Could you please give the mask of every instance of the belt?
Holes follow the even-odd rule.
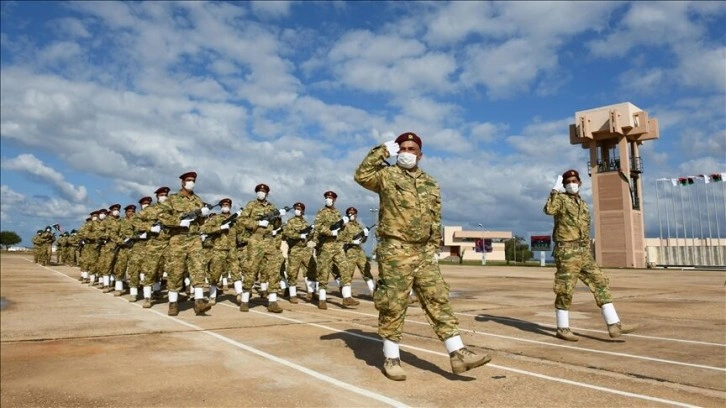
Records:
[[[563,248],[584,248],[589,246],[589,241],[559,241],[561,242],[556,242],[556,247]]]

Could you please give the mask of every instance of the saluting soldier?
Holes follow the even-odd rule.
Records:
[[[390,379],[400,381],[406,379],[406,375],[400,364],[399,343],[403,333],[403,327],[409,302],[409,292],[413,288],[433,330],[449,352],[452,371],[457,374],[485,364],[492,359],[486,354],[478,355],[465,347],[460,336],[457,319],[453,312],[449,299],[449,288],[439,269],[437,254],[442,237],[441,230],[441,195],[439,186],[435,179],[420,169],[418,163],[423,155],[421,151],[422,141],[415,133],[408,132],[400,135],[397,139],[375,147],[370,151],[355,172],[354,178],[361,186],[378,194],[379,198],[378,239],[377,257],[379,272],[379,282],[374,295],[374,302],[379,314],[378,334],[383,338],[384,374]],[[381,166],[386,157],[398,155],[396,166]]]

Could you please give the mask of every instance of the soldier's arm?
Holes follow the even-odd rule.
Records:
[[[561,210],[563,205],[563,201],[561,195],[564,193],[559,193],[553,190],[549,196],[543,209],[544,213],[548,215],[554,215],[558,214]]]
[[[171,202],[173,200],[171,196],[164,202],[156,204],[157,215],[158,219],[164,226],[169,227],[175,227],[179,226],[180,221],[178,212],[174,208]]]
[[[367,189],[376,192],[380,192],[380,172],[382,168],[382,163],[388,156],[388,151],[383,144],[372,149],[364,159],[355,171],[354,178],[357,183]]]
[[[434,199],[431,205],[431,209],[433,216],[433,221],[431,227],[430,236],[428,244],[433,250],[437,252],[442,239],[441,212],[442,206],[440,188],[437,183],[435,184],[433,196]]]

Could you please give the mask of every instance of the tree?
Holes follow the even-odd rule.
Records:
[[[0,245],[5,246],[5,249],[8,250],[10,246],[18,244],[22,241],[21,237],[14,231],[0,231]]]
[[[532,259],[533,254],[531,251],[524,238],[520,236],[514,236],[513,238],[505,242],[505,258],[508,264],[512,261],[517,262],[524,262]]]

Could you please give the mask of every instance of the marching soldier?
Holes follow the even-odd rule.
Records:
[[[125,217],[118,222],[118,232],[112,239],[115,245],[116,258],[113,271],[115,279],[115,287],[114,296],[122,296],[124,293],[124,283],[127,279],[127,272],[131,248],[135,245],[136,239],[134,235],[133,221],[132,220],[135,214],[136,205],[131,204],[124,207]]]
[[[142,209],[133,219],[136,232],[140,234],[146,233],[146,243],[140,254],[141,261],[139,265],[139,276],[140,282],[143,286],[143,295],[144,301],[143,308],[152,308],[152,292],[156,292],[160,285],[164,261],[163,257],[169,242],[169,235],[166,230],[162,228],[159,221],[162,210],[162,204],[167,200],[170,189],[169,187],[164,186],[158,188],[155,192],[157,203],[153,205],[149,204],[148,197],[142,198]]]
[[[358,222],[357,218],[358,210],[354,207],[350,207],[345,210],[349,221],[340,236],[343,246],[349,270],[342,274],[343,289],[346,285],[351,286],[352,280],[356,266],[361,273],[368,287],[370,296],[373,295],[375,288],[375,282],[371,272],[371,266],[363,248],[363,244],[368,240],[369,229]]]
[[[309,246],[310,238],[313,234],[313,227],[307,223],[304,217],[305,210],[305,206],[302,202],[298,202],[293,205],[295,215],[287,221],[282,231],[282,238],[286,240],[288,246],[287,269],[287,281],[289,288],[289,301],[292,303],[298,303],[297,294],[297,281],[301,267],[305,272],[305,277],[316,280],[316,266],[313,251],[314,243]]]

